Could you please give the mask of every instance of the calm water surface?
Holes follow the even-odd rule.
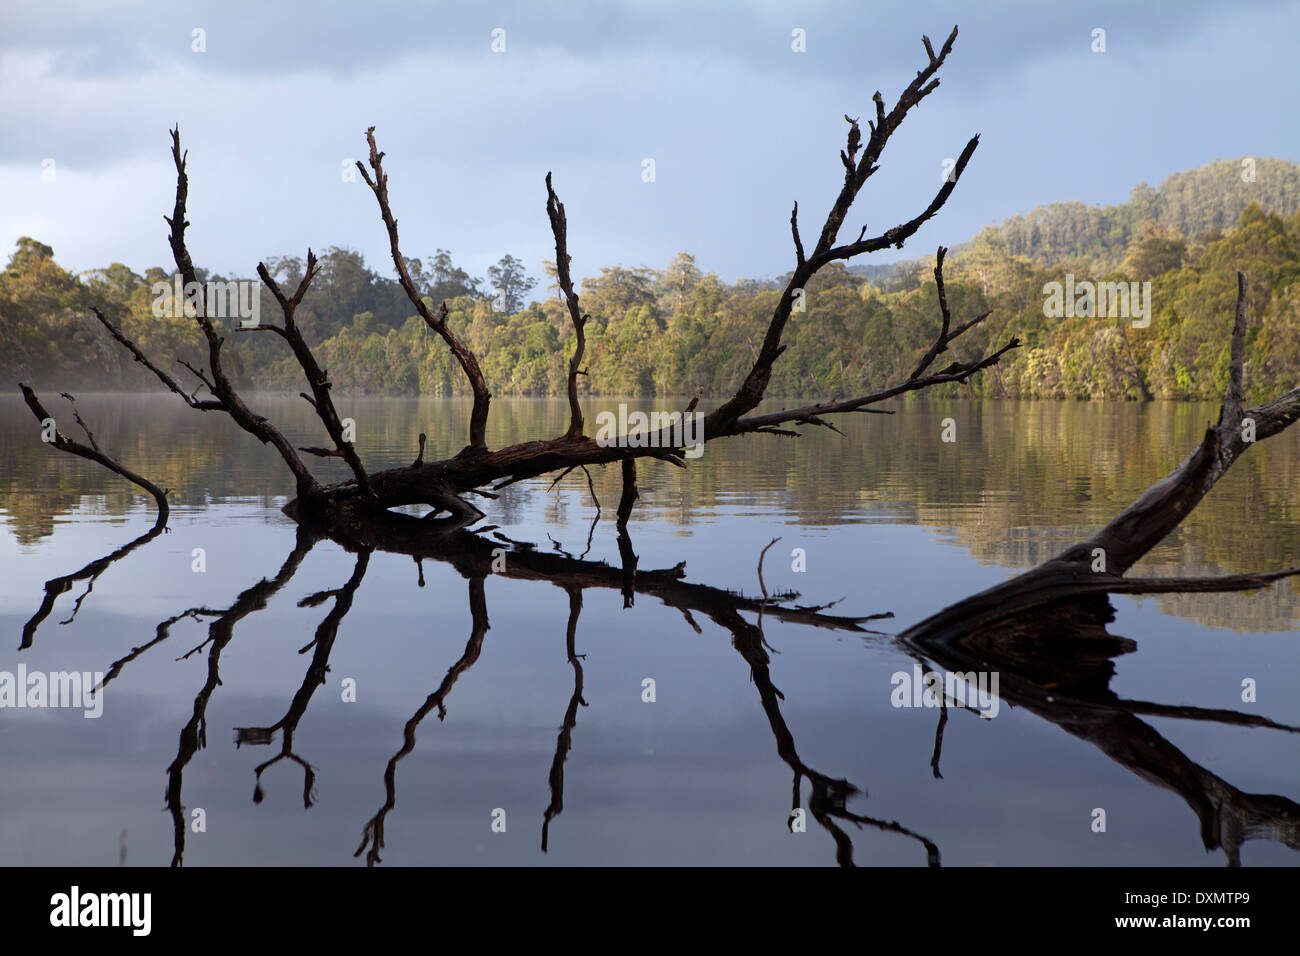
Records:
[[[363,864],[834,864],[846,838],[859,865],[1224,865],[1226,852],[1205,850],[1201,826],[1225,805],[1266,806],[1273,821],[1227,836],[1245,865],[1296,865],[1300,737],[1286,730],[1160,715],[1141,717],[1196,780],[1196,795],[1180,794],[1114,756],[1126,741],[1100,747],[1023,708],[1004,704],[992,720],[950,707],[937,755],[938,709],[893,707],[891,678],[914,661],[889,635],[1082,539],[1190,452],[1217,411],[1213,406],[914,402],[842,422],[846,439],[819,428],[799,441],[760,436],[714,444],[686,472],[658,463],[643,466],[631,537],[641,573],[684,564],[694,606],[643,591],[626,607],[616,571],[584,579],[466,578],[451,562],[296,541],[296,525],[279,512],[293,488],[276,456],[220,416],[191,411],[171,397],[82,396],[78,404],[105,450],[172,492],[170,529],[151,538],[153,503],[98,467],[47,448],[18,397],[0,397],[2,561],[0,670],[109,672],[99,720],[75,710],[0,709],[0,865]],[[1252,594],[1115,597],[1113,632],[1137,643],[1117,659],[1109,689],[1118,699],[1236,711],[1300,727],[1300,589],[1291,581]],[[1134,572],[1183,575],[1271,570],[1300,564],[1300,428],[1253,448],[1193,516]],[[549,478],[512,486],[484,508],[507,546],[621,566],[613,522],[617,473],[593,473],[604,516],[591,535],[594,501],[580,472],[548,492]],[[418,431],[429,433],[434,458],[458,451],[465,432],[465,402],[343,398],[339,413],[356,419],[359,449],[371,470],[414,459]],[[763,566],[768,592],[799,592],[786,605],[833,605],[823,616],[894,615],[851,628],[768,612],[761,623],[771,668],[757,680],[737,635],[758,616],[727,591],[759,598],[758,554],[775,537]],[[491,444],[562,433],[567,409],[562,401],[494,401]],[[788,830],[794,785],[802,808],[816,809],[811,772],[835,783],[853,822],[806,818],[806,833]],[[252,403],[302,445],[323,439],[302,399],[262,396]],[[956,419],[957,442],[939,440],[945,417]],[[30,628],[54,578],[50,613]],[[343,476],[340,462],[324,461],[317,474]],[[1243,680],[1255,681],[1257,700],[1242,702]],[[1106,832],[1092,831],[1096,808],[1106,810]],[[56,415],[68,406],[50,393],[44,401]],[[588,417],[614,403],[588,399]]]

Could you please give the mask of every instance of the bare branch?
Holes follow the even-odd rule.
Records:
[[[920,361],[908,379],[910,381],[917,380],[939,355],[946,351],[949,344],[961,335],[988,317],[992,311],[988,311],[950,332],[951,316],[947,301],[942,269],[947,248],[940,246],[937,252],[934,273],[942,321],[941,331],[933,344]]]
[[[178,363],[187,369],[199,379],[202,386],[207,387],[210,393],[212,390],[212,386],[206,376],[201,370],[196,368],[187,361],[182,359],[177,359]],[[195,392],[191,394],[191,398],[197,397],[197,387]]]
[[[790,221],[798,266],[803,267],[806,261],[804,249],[799,232],[798,223],[798,204],[795,200]]]
[[[80,415],[77,409],[75,398],[70,394],[66,392],[62,392],[60,397],[64,397],[73,406],[74,419],[83,432],[87,437],[92,449],[97,452],[101,452],[93,433],[89,427]]]
[[[565,299],[575,332],[576,343],[574,353],[570,360],[567,390],[570,409],[570,425],[565,437],[576,438],[583,434],[584,420],[577,394],[577,377],[580,373],[579,368],[585,349],[585,336],[584,327],[590,317],[581,313],[579,299],[573,288],[570,271],[570,256],[567,249],[567,221],[564,207],[552,187],[552,174],[548,172],[546,178],[547,195],[547,212],[555,242],[557,283]]]
[[[949,382],[963,382],[979,371],[997,363],[1004,354],[1021,345],[1019,338],[1013,338],[1005,346],[990,355],[968,364],[954,363],[942,371],[919,379],[911,379],[903,383],[869,395],[846,400],[825,402],[793,409],[740,419],[724,432],[705,436],[712,438],[755,431],[786,422],[809,422],[814,416],[855,411],[877,411],[863,407],[902,394]]]
[[[98,447],[88,429],[74,410],[76,419],[86,431],[93,447],[89,447],[68,438],[58,430],[56,421],[44,407],[32,389],[24,383],[18,383],[24,400],[44,430],[49,424],[54,426],[53,439],[46,443],[59,450],[97,463],[148,492],[154,499],[158,507],[161,521],[170,513],[166,497],[166,491],[103,453]]]
[[[625,531],[634,503],[640,497],[636,482],[636,467],[634,458],[629,457],[622,459],[622,491],[616,513],[617,517],[617,526],[620,531]]]
[[[187,288],[194,288],[198,294],[194,318],[207,342],[212,389],[219,406],[190,402],[192,407],[205,408],[219,407],[230,415],[239,426],[263,442],[273,445],[295,477],[300,498],[314,496],[321,487],[284,435],[265,417],[252,412],[241,399],[225,372],[221,362],[221,350],[224,340],[217,332],[206,314],[205,288],[198,280],[192,260],[185,244],[184,231],[189,224],[185,219],[188,184],[186,169],[186,155],[180,150],[179,127],[171,130],[173,159],[177,175],[176,199],[172,217],[164,217],[170,227],[169,241],[177,267]],[[179,394],[179,388],[150,364],[151,369]]]
[[[157,376],[160,381],[184,400],[190,407],[201,410],[225,410],[224,404],[219,400],[198,401],[184,390],[170,375],[153,364],[138,346],[132,341],[96,307],[92,306],[91,311],[114,339],[129,351],[137,362],[142,364]],[[212,391],[211,386],[200,373],[196,373]],[[189,367],[188,363],[182,363]]]
[[[826,250],[816,264],[817,268],[832,261],[847,259],[866,253],[880,251],[892,247],[901,249],[907,239],[938,212],[946,202],[978,145],[979,139],[977,134],[970,139],[959,157],[953,170],[925,211],[914,218],[870,239],[863,239],[861,235],[855,242]]]
[[[377,149],[372,126],[365,132],[369,150],[369,163],[374,174],[373,179],[360,160],[356,165],[364,180],[376,197],[389,237],[391,253],[400,283],[408,299],[428,326],[441,336],[459,363],[470,385],[474,398],[470,422],[469,445],[462,453],[486,451],[486,426],[489,410],[490,394],[476,357],[470,349],[461,342],[448,325],[446,306],[443,302],[439,315],[435,316],[426,304],[414,284],[399,246],[397,222],[392,213],[388,193],[388,178],[382,167],[383,153]]]
[[[565,469],[553,480],[548,488],[548,492],[554,488],[558,483],[578,466],[571,466]]]
[[[344,459],[353,473],[363,495],[369,498],[376,498],[366,472],[352,442],[346,439],[343,426],[331,397],[331,385],[326,374],[320,367],[296,324],[295,313],[317,272],[318,260],[309,248],[307,255],[305,272],[292,296],[285,297],[264,263],[258,262],[257,273],[281,307],[284,327],[267,326],[278,332],[287,342],[304,373],[313,396],[312,405],[335,446],[337,456]],[[302,448],[313,454],[318,454],[319,450]]]
[[[861,132],[857,121],[846,115],[850,128],[846,148],[840,155],[845,168],[845,181],[827,217],[814,250],[805,258],[797,246],[797,263],[788,284],[775,309],[752,368],[735,394],[706,418],[706,433],[726,433],[743,414],[755,408],[763,398],[774,363],[784,350],[782,336],[797,295],[820,269],[831,262],[894,246],[899,247],[944,205],[978,144],[978,135],[970,139],[952,173],[925,211],[918,216],[874,238],[865,238],[865,226],[855,242],[836,247],[838,233],[863,184],[878,168],[876,164],[887,142],[909,112],[939,85],[934,76],[950,52],[957,35],[956,27],[936,56],[927,40],[925,44],[929,60],[899,97],[893,108],[887,112],[878,91],[873,98],[878,113],[865,146],[861,144]]]

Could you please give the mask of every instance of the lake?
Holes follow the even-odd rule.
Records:
[[[1293,731],[1176,714],[1177,706],[1232,711],[1300,727],[1300,587],[1295,578],[1252,593],[1115,597],[1112,632],[1137,644],[1115,660],[1109,690],[1118,699],[1156,703],[1101,746],[1010,701],[984,715],[955,707],[895,706],[896,674],[912,675],[916,658],[890,635],[1083,539],[1191,452],[1218,410],[1211,405],[899,401],[896,415],[840,415],[844,436],[815,427],[799,440],[762,435],[713,443],[686,469],[642,463],[630,534],[642,588],[624,597],[614,522],[618,469],[592,470],[601,522],[583,473],[517,483],[483,506],[507,565],[527,542],[571,573],[465,576],[454,560],[353,553],[330,541],[303,540],[280,510],[294,490],[279,457],[218,415],[190,410],[173,396],[79,396],[78,407],[106,452],[172,492],[168,532],[151,536],[153,500],[96,465],[50,449],[18,396],[0,396],[4,576],[0,672],[108,674],[93,720],[78,708],[0,708],[0,863],[7,865],[721,864],[858,865],[1225,865],[1221,843],[1239,846],[1243,865],[1296,865],[1300,740]],[[1193,575],[1275,570],[1300,564],[1300,427],[1254,447],[1134,575]],[[466,401],[338,397],[339,413],[356,421],[358,448],[371,471],[415,459],[418,432],[429,433],[428,459],[453,455],[465,441]],[[561,434],[568,420],[564,400],[493,400],[489,445]],[[292,396],[247,396],[300,446],[325,438],[305,401]],[[1187,785],[1141,772],[1123,752],[1140,746],[1170,753]],[[68,436],[82,440],[66,402],[48,388],[41,396]],[[817,779],[836,793],[838,814],[818,810]],[[313,460],[318,476],[346,477],[341,461]],[[784,613],[762,602],[763,589],[789,607],[831,607]],[[588,421],[618,400],[584,398]],[[1245,804],[1257,814],[1243,827],[1224,808]],[[763,649],[741,638],[760,618]],[[684,576],[651,573],[684,563]]]

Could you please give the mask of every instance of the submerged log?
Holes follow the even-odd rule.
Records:
[[[953,638],[1062,600],[1115,593],[1133,594],[1200,591],[1230,591],[1255,589],[1300,572],[1299,568],[1214,578],[1131,578],[1124,574],[1186,518],[1236,460],[1256,442],[1277,435],[1300,418],[1300,386],[1256,408],[1242,408],[1242,370],[1244,357],[1246,278],[1238,272],[1238,297],[1232,336],[1229,381],[1217,423],[1208,426],[1201,444],[1167,476],[1157,482],[1092,537],[1071,547],[1058,556],[1014,578],[972,596],[920,622],[902,636],[922,643]]]
[[[1245,322],[1245,278],[1239,273],[1229,381],[1218,421],[1208,427],[1200,445],[1167,476],[1154,484],[1096,534],[1035,568],[948,607],[900,633],[899,640],[918,657],[955,674],[997,674],[1000,699],[1054,723],[1144,779],[1179,795],[1197,815],[1204,848],[1223,851],[1229,866],[1241,865],[1241,847],[1248,839],[1267,838],[1300,850],[1300,804],[1279,795],[1243,792],[1190,759],[1141,718],[1156,717],[1203,721],[1300,733],[1300,729],[1239,712],[1120,699],[1109,687],[1116,657],[1136,649],[1136,643],[1106,630],[1116,615],[1107,595],[1252,590],[1300,573],[1300,568],[1209,578],[1134,578],[1124,574],[1183,521],[1252,442],[1276,435],[1300,418],[1300,387],[1256,408],[1242,409],[1242,375]],[[936,776],[943,729],[941,720],[935,751]]]

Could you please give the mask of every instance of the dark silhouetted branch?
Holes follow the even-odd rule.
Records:
[[[565,300],[575,332],[575,349],[569,364],[567,391],[570,410],[570,424],[565,437],[573,439],[583,435],[584,420],[578,396],[577,381],[585,348],[585,334],[584,329],[589,317],[581,313],[579,305],[579,298],[573,287],[570,271],[571,258],[567,249],[567,220],[564,207],[552,187],[552,176],[549,171],[546,176],[547,198],[547,211],[556,247],[556,268],[557,282]]]
[[[178,127],[172,130],[172,156],[177,175],[177,183],[173,216],[164,217],[170,228],[169,241],[178,270],[185,285],[187,302],[190,290],[196,291],[195,320],[205,338],[208,348],[208,363],[212,390],[216,399],[239,427],[275,448],[295,477],[300,497],[312,497],[319,489],[319,484],[298,456],[293,446],[268,419],[251,411],[239,396],[222,365],[221,352],[224,341],[206,315],[206,288],[199,280],[185,241],[185,230],[189,224],[185,219],[188,188],[186,165],[187,154],[181,152]],[[162,374],[154,366],[148,365],[162,379]],[[200,408],[209,406],[191,403],[192,407]]]
[[[94,462],[117,474],[143,489],[153,497],[158,507],[159,521],[165,524],[169,511],[165,490],[103,453],[98,447],[91,433],[74,409],[75,419],[81,424],[93,446],[87,446],[66,437],[57,427],[57,421],[50,415],[32,389],[24,383],[18,383],[26,404],[44,429],[47,422],[54,424],[53,439],[45,443],[56,449]]]
[[[304,339],[295,321],[295,313],[317,272],[317,259],[309,248],[304,275],[291,296],[285,296],[264,264],[259,262],[257,273],[282,309],[283,326],[269,326],[286,340],[304,373],[313,396],[312,405],[334,443],[338,456],[344,459],[353,473],[363,496],[374,498],[368,477],[352,442],[346,438],[343,426],[331,397],[331,384]]]
[[[470,422],[469,445],[462,454],[486,450],[486,427],[489,411],[490,395],[476,356],[454,333],[448,325],[445,302],[436,317],[426,304],[414,284],[399,246],[397,222],[392,213],[388,193],[388,178],[382,167],[383,153],[377,149],[373,126],[366,131],[372,177],[362,162],[355,163],[364,180],[376,197],[389,237],[391,253],[400,283],[408,298],[426,324],[443,338],[464,372],[474,396]]]
[[[1256,442],[1276,435],[1300,418],[1300,387],[1258,407],[1242,410],[1242,369],[1244,354],[1246,278],[1238,272],[1238,296],[1232,335],[1229,381],[1217,423],[1208,427],[1200,445],[1169,475],[1154,484],[1096,534],[1037,567],[944,610],[909,629],[904,635],[920,638],[949,632],[962,633],[1060,600],[1112,593],[1153,593],[1183,591],[1231,591],[1257,588],[1300,572],[1294,569],[1211,579],[1130,579],[1122,575],[1178,526],[1251,444],[1245,422],[1250,418]]]

